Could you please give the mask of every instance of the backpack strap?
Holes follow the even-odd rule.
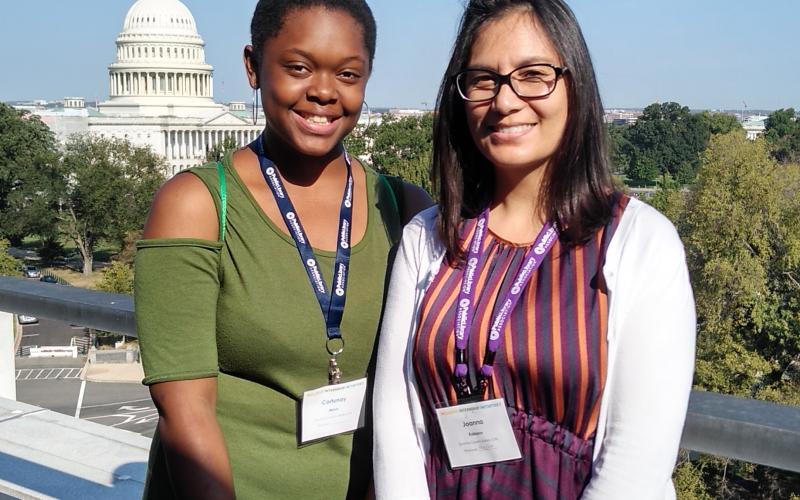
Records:
[[[226,177],[225,176],[224,167],[222,161],[217,161],[217,169],[219,181],[220,195],[220,211],[219,215],[220,241],[224,242],[226,229],[227,209]]]
[[[403,217],[404,219],[404,185],[403,181],[400,177],[382,174],[378,175],[384,185],[391,201],[396,217],[394,217],[388,228],[394,245],[399,242],[402,236],[402,231],[404,224]]]

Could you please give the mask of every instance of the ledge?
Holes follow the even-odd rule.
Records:
[[[0,493],[20,498],[42,498],[79,499],[93,498],[140,499],[143,492],[150,439],[134,433],[78,419],[15,401],[0,399]]]

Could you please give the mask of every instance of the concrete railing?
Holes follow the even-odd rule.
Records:
[[[700,391],[692,391],[681,448],[774,467],[800,473],[800,408]],[[64,321],[132,336],[136,335],[132,300],[129,296],[99,292],[17,279],[0,277],[0,311],[25,314]]]

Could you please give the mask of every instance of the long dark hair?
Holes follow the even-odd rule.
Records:
[[[561,0],[471,0],[464,12],[449,64],[439,91],[433,134],[434,151],[432,177],[438,189],[440,206],[439,231],[451,262],[462,260],[460,226],[464,219],[476,216],[491,200],[494,187],[493,166],[477,148],[468,130],[464,103],[457,91],[454,75],[466,67],[474,41],[483,26],[509,12],[519,10],[522,15],[531,15],[546,34],[569,72],[563,79],[568,91],[568,116],[565,130],[558,149],[546,168],[539,198],[539,208],[547,219],[554,222],[561,230],[561,239],[568,245],[578,245],[588,240],[595,231],[607,223],[611,215],[609,196],[613,188],[608,162],[606,131],[601,100],[590,55],[576,18],[568,6]]]

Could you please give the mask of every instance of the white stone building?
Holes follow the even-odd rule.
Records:
[[[240,145],[245,145],[257,137],[264,125],[263,115],[259,120],[260,126],[253,125],[252,111],[243,103],[217,104],[213,98],[213,67],[205,62],[205,43],[197,31],[194,18],[188,8],[179,0],[137,0],[128,11],[121,32],[116,40],[116,61],[109,66],[109,100],[98,103],[97,109],[87,109],[82,98],[65,98],[63,108],[36,111],[63,141],[71,133],[86,131],[104,137],[126,138],[136,145],[149,146],[157,153],[166,157],[169,175],[204,162],[206,152],[227,138],[232,138]]]

